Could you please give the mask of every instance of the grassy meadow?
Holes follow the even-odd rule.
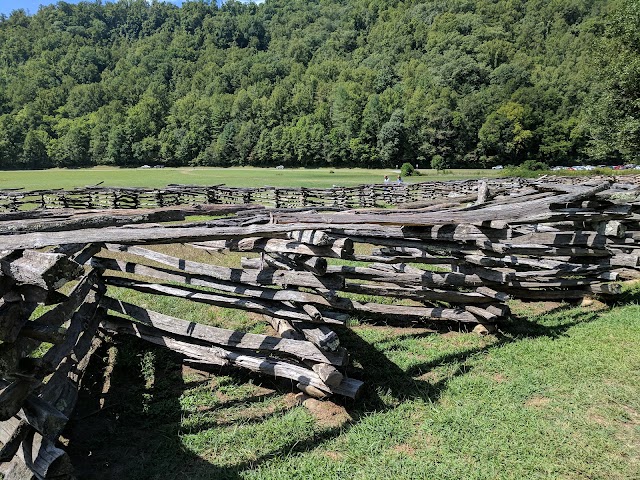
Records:
[[[218,367],[208,372],[184,366],[175,354],[134,339],[123,339],[96,355],[73,421],[65,434],[79,478],[104,479],[382,479],[640,479],[640,305],[640,287],[629,287],[621,305],[592,304],[584,307],[563,303],[513,302],[514,318],[500,325],[498,334],[482,337],[451,325],[440,328],[417,324],[414,328],[373,325],[361,321],[336,331],[352,357],[348,375],[364,380],[369,385],[361,399],[306,400],[301,406],[290,382]],[[191,321],[256,333],[270,333],[270,328],[259,316],[202,304],[111,288],[112,296]],[[220,265],[237,266],[241,254],[208,253],[177,244],[152,247],[167,254]]]
[[[207,185],[223,184],[236,187],[256,187],[267,186],[290,187],[313,187],[326,188],[334,185],[345,186],[382,182],[385,174],[394,182],[399,170],[353,169],[286,169],[241,167],[231,168],[196,168],[128,169],[97,167],[89,169],[59,169],[20,171],[0,171],[0,189],[11,188],[23,188],[27,190],[82,187],[101,183],[105,186],[126,187],[162,187],[172,184]],[[451,170],[446,173],[429,170],[420,170],[423,175],[403,178],[404,182],[414,182],[432,180],[454,180],[491,177],[499,176],[499,171],[476,169]]]
[[[185,366],[175,354],[134,339],[117,339],[115,344],[101,348],[92,361],[75,414],[65,432],[65,444],[81,480],[226,479],[637,479],[640,473],[640,286],[630,286],[619,305],[513,302],[513,318],[499,326],[499,333],[482,337],[454,326],[417,325],[413,328],[375,325],[360,320],[336,332],[352,357],[348,375],[365,381],[368,387],[360,399],[307,400],[301,405],[292,383],[223,367],[205,371]],[[42,172],[0,172],[1,186],[30,188],[69,187],[99,183],[124,186],[161,186],[171,183],[246,185],[321,186],[375,182],[394,171],[342,170],[275,170],[231,169],[57,170]],[[113,296],[186,320],[256,333],[272,332],[260,316],[182,300],[110,288]],[[228,266],[238,266],[240,254],[211,253],[177,244],[152,247],[178,257]],[[440,176],[425,175],[412,180],[483,177],[496,172],[475,170]]]
[[[360,325],[338,331],[353,360],[348,373],[367,382],[369,388],[360,400],[297,401],[292,384],[223,368],[205,372],[181,366],[174,354],[127,338],[115,347],[101,352],[106,363],[95,366],[68,433],[68,447],[80,478],[103,479],[383,479],[634,479],[640,476],[640,307],[636,304],[611,308],[601,305],[586,308],[561,305],[532,304],[516,306],[517,317],[501,326],[500,334],[482,337],[464,331]],[[156,309],[202,321],[257,332],[265,331],[264,324],[242,315],[227,317],[214,307],[162,301],[152,304]]]

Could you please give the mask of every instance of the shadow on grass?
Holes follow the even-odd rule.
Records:
[[[584,310],[564,303],[563,305],[547,312],[543,315],[530,316],[518,315],[512,315],[510,319],[500,324],[501,330],[507,335],[514,337],[514,340],[520,338],[546,337],[557,338],[566,335],[567,331],[576,325],[596,320],[602,312],[590,310]]]
[[[94,356],[80,396],[76,412],[65,433],[69,441],[67,449],[76,467],[78,479],[170,479],[174,478],[205,479],[238,479],[243,471],[250,470],[271,459],[314,450],[352,428],[366,414],[391,410],[401,401],[419,399],[428,402],[437,402],[448,387],[450,381],[471,371],[468,360],[475,355],[488,352],[523,338],[563,336],[574,325],[595,320],[599,313],[578,309],[569,309],[542,317],[527,318],[516,317],[500,326],[502,333],[493,344],[467,348],[461,352],[444,354],[404,370],[388,358],[387,353],[359,336],[356,331],[345,328],[339,331],[341,342],[350,353],[354,364],[362,366],[348,368],[347,375],[365,381],[367,385],[364,395],[358,400],[338,399],[333,400],[343,405],[351,418],[349,423],[334,427],[309,429],[304,438],[292,438],[246,460],[211,463],[187,448],[182,437],[218,427],[253,427],[283,414],[294,406],[288,405],[268,411],[257,411],[244,418],[223,418],[226,409],[247,407],[293,391],[291,383],[262,377],[246,372],[226,369],[214,371],[230,376],[235,384],[251,384],[272,389],[275,393],[249,394],[239,399],[229,399],[213,406],[202,406],[197,412],[217,414],[191,427],[182,425],[184,413],[180,398],[186,390],[211,381],[203,373],[202,380],[191,380],[185,385],[180,357],[170,352],[135,339],[127,339],[117,347],[118,355],[108,382],[109,392],[103,395],[107,352],[105,348]],[[423,380],[420,375],[434,368],[448,365],[452,367],[447,376],[436,381]],[[438,333],[419,331],[414,334],[405,331],[394,339],[413,339],[424,338]],[[153,385],[149,387],[149,375],[153,375]]]
[[[238,478],[222,469],[218,469],[202,459],[185,451],[179,436],[182,417],[180,397],[185,388],[180,359],[171,352],[132,339],[128,339],[117,347],[117,360],[110,365],[113,369],[107,380],[105,376],[107,352],[104,347],[94,355],[81,390],[77,408],[63,435],[69,439],[67,450],[73,461],[78,479],[116,479],[191,478],[190,472],[206,469],[211,478]],[[152,388],[144,388],[149,381],[148,375],[155,376]]]

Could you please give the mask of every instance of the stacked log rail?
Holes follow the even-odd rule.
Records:
[[[335,343],[319,343],[300,338],[286,338],[245,333],[192,323],[115,299],[105,293],[108,285],[142,290],[146,288],[157,294],[180,296],[188,287],[173,287],[173,291],[166,285],[144,285],[103,274],[109,266],[96,253],[103,249],[103,245],[68,243],[50,251],[24,250],[3,251],[0,260],[2,279],[0,347],[0,451],[1,471],[6,479],[34,478],[71,478],[72,470],[67,454],[55,444],[75,405],[78,390],[92,354],[99,346],[105,335],[129,334],[181,353],[189,363],[201,366],[233,366],[292,381],[302,392],[319,397],[335,394],[355,398],[361,390],[363,382],[345,377],[339,370],[349,361],[346,352]],[[265,306],[259,301],[253,306],[242,298],[190,292],[191,300],[212,303],[234,301],[246,309],[261,309]],[[78,280],[71,292],[64,296],[57,290],[72,280]],[[29,357],[44,342],[50,346],[40,358]],[[51,309],[41,314],[34,313],[38,304],[51,305]],[[319,325],[315,338],[320,338],[324,333]],[[333,314],[334,322],[341,323],[345,320]],[[274,310],[274,316],[285,314]],[[299,314],[301,320],[310,319]],[[292,316],[296,309],[289,308]]]
[[[342,278],[344,286],[333,289],[347,294],[364,294],[391,297],[423,304],[391,305],[358,302],[348,298],[329,295],[329,308],[339,312],[369,315],[373,317],[487,322],[499,320],[509,312],[502,303],[510,296],[524,298],[574,298],[590,294],[616,293],[609,281],[631,276],[637,262],[632,250],[634,237],[619,238],[624,227],[617,218],[627,218],[633,205],[616,205],[597,193],[608,185],[597,187],[566,187],[563,191],[552,185],[529,186],[518,191],[472,207],[439,211],[403,211],[364,213],[282,213],[277,211],[254,215],[250,227],[233,227],[246,224],[246,217],[226,220],[223,227],[217,222],[195,227],[168,228],[166,241],[189,241],[198,248],[253,252],[263,254],[261,261],[247,259],[243,265],[246,270],[258,268],[266,273],[305,270],[321,280],[318,292],[333,290],[323,283],[332,278]],[[134,229],[128,242],[147,243],[158,240],[159,229],[152,229]],[[326,245],[296,241],[286,236],[315,231],[324,234]],[[326,259],[339,258],[361,262],[359,266],[327,265]],[[367,254],[353,252],[353,243],[376,247]],[[418,267],[427,264],[448,268],[445,272],[434,272]],[[228,239],[215,242],[205,240],[214,237],[216,225],[221,226],[217,237]],[[109,241],[123,239],[125,230],[119,229]],[[104,239],[107,232],[103,229],[96,238]],[[276,311],[288,312],[286,305]]]
[[[11,211],[51,208],[98,209],[132,209],[204,204],[259,204],[270,207],[283,208],[318,207],[367,208],[435,201],[442,203],[445,199],[460,200],[477,194],[478,182],[474,180],[461,181],[376,184],[347,187],[334,187],[325,189],[300,187],[294,188],[270,187],[248,188],[219,185],[170,185],[161,189],[101,187],[87,187],[68,190],[59,189],[49,190],[25,191],[21,189],[6,189],[0,191],[0,210]],[[494,193],[520,189],[533,181],[513,178],[487,179],[487,184]],[[544,182],[574,185],[584,183],[584,178],[549,176],[544,178]],[[627,175],[619,178],[619,182],[631,185],[640,184],[640,175]],[[606,177],[596,177],[597,181],[611,181]]]
[[[340,345],[339,332],[353,318],[391,323],[440,322],[492,325],[508,317],[510,298],[563,300],[619,293],[619,281],[639,277],[640,191],[634,184],[597,181],[578,184],[527,182],[510,191],[487,182],[476,183],[474,200],[461,193],[412,209],[343,210],[349,205],[304,205],[296,211],[221,204],[199,208],[211,214],[236,214],[218,220],[173,224],[198,210],[194,207],[128,211],[19,211],[4,213],[0,225],[1,309],[0,380],[0,456],[5,462],[5,478],[17,478],[27,469],[40,478],[63,477],[70,469],[68,459],[55,442],[71,412],[88,359],[105,336],[132,335],[180,353],[188,363],[204,366],[232,366],[286,379],[308,395],[357,397],[363,382],[347,376],[348,355]],[[261,314],[277,333],[273,335],[256,335],[189,322],[117,298],[118,288]],[[188,259],[201,250],[237,253],[237,267],[224,267]],[[179,258],[159,252],[153,245],[181,243],[195,254]],[[43,342],[52,345],[40,359],[28,356]],[[58,289],[69,280],[78,281],[65,296]],[[52,309],[39,314],[38,304],[50,305]],[[306,191],[306,203],[314,200],[313,191]]]
[[[378,206],[403,204],[452,197],[464,197],[477,191],[477,181],[453,181],[449,182],[428,182],[397,184],[377,184],[348,187],[335,187],[326,189],[301,187],[295,188],[266,187],[254,188],[229,187],[224,185],[201,186],[197,185],[171,185],[160,189],[103,187],[99,186],[65,190],[61,189],[26,191],[19,189],[0,190],[0,211],[15,211],[50,208],[75,209],[132,209],[204,204],[257,204],[278,208],[320,207],[371,208]],[[516,179],[493,179],[488,181],[495,190],[504,190],[519,187],[523,181]]]
[[[149,294],[188,299],[193,302],[249,311],[294,324],[301,329],[312,323],[307,335],[286,335],[282,338],[248,334],[198,325],[196,330],[202,334],[193,338],[192,333],[196,327],[191,323],[108,298],[104,305],[119,314],[128,315],[138,322],[145,322],[141,338],[171,347],[178,340],[178,351],[194,361],[224,365],[229,364],[293,380],[304,391],[314,390],[317,396],[326,396],[333,393],[353,397],[358,395],[362,382],[344,377],[339,369],[347,364],[347,354],[339,345],[335,333],[324,331],[324,323],[342,325],[346,323],[348,316],[331,310],[330,306],[317,295],[296,290],[296,286],[339,287],[339,278],[322,281],[305,272],[281,272],[271,275],[250,270],[234,269],[184,260],[141,247],[106,244],[106,250],[127,253],[131,260],[121,260],[102,255],[93,256],[92,266],[104,272],[104,280],[107,285]],[[321,308],[325,319],[315,318],[297,303],[314,301],[326,304]],[[191,353],[182,343],[195,339],[200,343],[208,341],[212,351],[208,357],[203,357],[200,347]],[[134,334],[130,324],[123,325],[121,318],[118,323],[109,323],[104,326],[111,331]],[[166,324],[182,325],[180,329],[166,330]],[[114,272],[134,274],[135,278],[124,278]]]
[[[6,479],[29,478],[66,478],[72,474],[71,464],[67,455],[56,443],[76,403],[78,390],[91,355],[98,347],[101,340],[96,331],[103,312],[99,306],[104,289],[96,270],[83,268],[68,254],[27,250],[7,250],[0,255],[1,278],[0,321],[0,452],[1,471]],[[78,281],[66,296],[57,290],[71,280]],[[31,356],[38,348],[47,351],[41,356]],[[47,305],[49,309],[43,312],[37,305]]]

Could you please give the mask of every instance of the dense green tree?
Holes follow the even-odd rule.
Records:
[[[438,172],[446,170],[447,166],[447,162],[446,162],[445,158],[440,155],[434,155],[431,160],[430,163],[431,168],[436,170]]]
[[[528,113],[524,106],[514,102],[509,102],[490,114],[478,133],[482,148],[487,156],[495,157],[497,163],[518,163],[527,156],[528,150],[533,139],[533,132],[527,128],[528,118]]]
[[[618,158],[625,162],[636,161],[640,145],[640,0],[621,0],[609,17],[604,35],[598,44],[598,81],[595,85],[593,96],[593,105],[587,117],[591,138],[589,151],[593,157],[603,161],[608,158]]]
[[[82,1],[41,7],[33,16],[20,9],[0,19],[0,168],[36,168],[106,164],[128,166],[148,164],[184,165],[393,166],[407,162],[428,165],[432,158],[441,158],[450,167],[479,166],[539,159],[550,164],[586,161],[633,160],[640,141],[639,93],[640,0],[439,0],[384,1],[380,0],[269,0],[260,5],[230,0],[219,7],[210,0],[185,1],[180,7],[164,1],[120,0],[111,2]]]
[[[49,137],[46,131],[40,130],[30,130],[27,134],[24,141],[22,156],[22,165],[28,169],[38,169],[52,167],[47,150],[47,145],[49,142]]]
[[[383,124],[378,134],[377,141],[379,155],[383,166],[388,167],[397,164],[403,163],[404,143],[405,138],[403,120],[403,112],[400,110],[395,110],[388,122]]]
[[[81,118],[72,121],[61,123],[60,126],[64,133],[58,132],[58,138],[49,143],[49,154],[52,158],[56,166],[61,167],[79,168],[91,166],[90,145],[90,124]]]

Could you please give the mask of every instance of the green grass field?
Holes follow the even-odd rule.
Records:
[[[514,318],[500,325],[500,333],[484,337],[449,326],[439,332],[422,326],[406,329],[360,323],[337,331],[353,362],[347,374],[364,380],[369,387],[358,401],[336,398],[326,402],[310,401],[298,406],[293,384],[226,368],[205,372],[182,366],[179,358],[169,352],[130,338],[97,355],[69,431],[68,449],[81,478],[102,479],[383,479],[640,479],[640,374],[640,287],[630,287],[622,304],[613,307],[599,303],[586,307],[541,302],[513,304]],[[187,320],[258,333],[270,331],[259,316],[166,297],[155,297],[121,289],[111,289],[111,295]],[[212,263],[235,266],[241,254],[196,252],[178,244],[154,247],[166,253]]]
[[[501,326],[501,334],[485,337],[454,331],[436,333],[424,328],[408,329],[362,325],[338,332],[353,358],[350,374],[366,381],[370,388],[358,402],[341,399],[297,405],[292,385],[237,371],[221,370],[208,373],[181,367],[179,360],[167,351],[128,340],[102,355],[116,360],[107,392],[101,395],[102,369],[87,384],[94,385],[92,394],[82,393],[76,420],[71,423],[69,448],[80,478],[167,479],[384,479],[640,479],[640,306],[632,305],[600,310],[560,305],[557,312],[536,314],[547,306],[535,304],[517,308],[520,317]],[[157,304],[153,307],[175,313],[185,306]],[[207,317],[215,320],[216,310],[205,307]],[[97,406],[99,396],[107,401],[104,410]]]
[[[101,183],[105,186],[132,187],[162,187],[172,184],[216,185],[221,184],[238,187],[256,187],[265,186],[296,187],[300,186],[311,187],[351,186],[361,184],[382,182],[384,175],[388,175],[393,182],[398,174],[396,170],[342,169],[287,169],[239,167],[235,168],[178,168],[148,169],[124,169],[99,167],[90,169],[56,169],[36,171],[0,171],[0,188],[23,188],[28,190],[81,187]],[[471,170],[453,170],[446,174],[438,173],[434,170],[422,170],[423,175],[403,178],[407,182],[414,182],[432,180],[454,180],[474,178],[497,177],[500,171],[473,169]]]
[[[640,479],[640,287],[635,287],[621,305],[580,307],[566,304],[514,303],[514,318],[500,325],[500,333],[485,337],[452,328],[438,332],[424,327],[400,328],[362,324],[337,331],[353,362],[347,374],[364,380],[369,387],[358,401],[337,398],[324,402],[311,401],[298,405],[292,384],[236,370],[221,369],[205,372],[182,366],[179,358],[167,351],[129,338],[95,354],[75,415],[63,436],[81,479],[360,479]],[[309,186],[352,185],[379,181],[387,171],[351,170],[285,170],[240,168],[236,169],[56,170],[41,172],[0,172],[1,187],[48,188],[96,184],[156,187],[171,183],[198,184]],[[112,294],[164,313],[199,322],[259,333],[269,331],[260,317],[186,301],[111,290]],[[426,175],[408,180],[494,177],[496,172],[476,170],[438,176]],[[236,265],[238,257],[200,252],[198,260],[224,265]],[[185,256],[186,246],[175,245],[156,247],[169,254]]]

